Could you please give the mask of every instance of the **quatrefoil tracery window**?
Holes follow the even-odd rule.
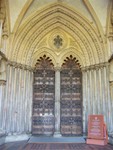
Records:
[[[54,39],[54,44],[57,49],[59,49],[63,44],[63,40],[58,34]]]

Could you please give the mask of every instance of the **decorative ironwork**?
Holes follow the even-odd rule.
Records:
[[[63,40],[62,39],[58,34],[54,40],[54,44],[58,50],[62,45],[63,43],[62,44]]]
[[[53,135],[54,131],[54,101],[55,83],[55,73],[53,69],[53,64],[51,59],[45,55],[42,57],[38,60],[37,59],[36,70],[34,73],[34,91],[33,108],[33,128],[32,132],[33,134],[42,135]]]
[[[62,65],[63,68],[71,68],[69,69],[73,68],[74,69],[75,68],[79,70],[80,70],[80,65],[77,59],[75,58],[77,57],[73,57],[71,54],[70,57],[66,57],[66,59],[65,59],[63,64]]]
[[[36,65],[35,64],[36,69],[42,68],[40,69],[45,69],[50,68],[48,69],[53,69],[54,66],[51,59],[45,55],[44,54],[42,58],[41,56],[39,60],[38,58]],[[44,72],[43,71],[43,73],[44,73]]]
[[[61,134],[65,136],[72,136],[81,135],[82,133],[82,99],[81,101],[82,96],[81,89],[82,89],[81,82],[81,78],[82,74],[80,68],[80,66],[77,59],[76,61],[76,58],[73,58],[71,54],[70,57],[67,57],[62,66],[61,75]]]

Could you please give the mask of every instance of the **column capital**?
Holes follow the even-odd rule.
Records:
[[[90,70],[97,70],[101,68],[108,67],[109,65],[109,63],[107,62],[103,62],[105,63],[96,64],[88,66],[83,67],[81,68],[82,72],[84,72]]]
[[[56,66],[54,67],[55,71],[59,71],[60,72],[61,71],[61,67],[60,66]]]
[[[113,41],[113,33],[111,33],[108,37],[109,41]]]
[[[110,86],[113,87],[113,81],[110,81]]]
[[[3,33],[2,36],[4,40],[8,39],[8,34],[7,33]]]
[[[25,70],[33,71],[35,69],[33,67],[23,64],[11,61],[9,61],[8,60],[7,65],[11,66],[15,68],[17,68]]]
[[[0,80],[0,86],[3,85],[1,86],[6,85],[6,80]]]

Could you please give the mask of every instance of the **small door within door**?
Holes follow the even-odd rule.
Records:
[[[34,75],[34,90],[33,95],[34,93],[33,104],[33,112],[32,129],[32,134],[39,135],[53,135],[54,133],[54,113],[55,95],[55,72],[53,69],[53,64],[52,64],[50,59],[44,55],[43,57],[39,57],[41,58],[37,61],[36,68]]]
[[[76,59],[71,56],[69,57],[67,57],[67,58],[62,66],[61,75],[61,134],[64,136],[75,136],[82,135],[82,78],[82,74],[78,63]]]

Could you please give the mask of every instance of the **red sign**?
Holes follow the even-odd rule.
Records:
[[[103,115],[89,115],[88,122],[88,138],[95,139],[104,139],[104,120]]]

